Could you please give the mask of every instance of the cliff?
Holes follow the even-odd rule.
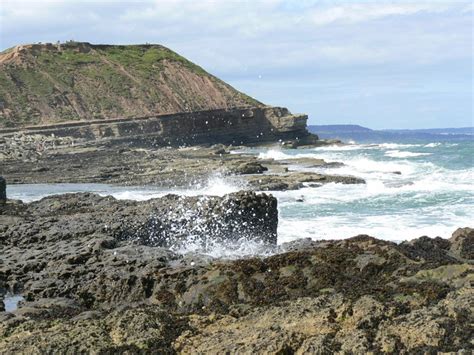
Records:
[[[122,117],[134,117],[250,106],[257,107],[263,104],[237,90],[171,50],[160,45],[98,45],[76,42],[69,42],[64,44],[38,44],[17,46],[0,53],[0,127],[17,127],[55,123],[67,121],[107,119]]]

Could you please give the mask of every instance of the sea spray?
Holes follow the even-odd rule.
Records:
[[[346,238],[362,233],[390,240],[404,240],[426,235],[432,237],[441,236],[447,239],[457,227],[470,225],[474,217],[474,170],[473,163],[474,145],[472,141],[441,142],[426,141],[413,143],[388,142],[380,144],[353,144],[349,146],[341,146],[301,149],[249,148],[242,152],[262,158],[317,158],[329,161],[339,161],[345,164],[332,169],[310,168],[292,164],[291,169],[306,171],[358,176],[367,180],[365,185],[326,184],[320,187],[307,187],[302,190],[272,192],[279,202],[278,243],[304,237],[315,239]],[[18,198],[30,201],[49,194],[79,191],[96,191],[104,195],[112,195],[118,198],[142,200],[163,196],[172,192],[180,195],[219,194],[247,188],[238,177],[213,175],[187,189],[164,190],[152,187],[123,187],[97,184],[13,185],[8,186],[8,193],[11,198]],[[417,153],[430,153],[413,157],[388,157],[385,152],[393,150]],[[228,256],[233,253],[223,245],[208,245],[208,253],[216,255],[220,252]],[[251,244],[252,236],[247,241],[241,239],[242,251],[235,251],[236,255],[246,254],[245,248]],[[190,243],[180,251],[197,250],[196,244]],[[257,247],[248,249],[258,253],[264,252]]]

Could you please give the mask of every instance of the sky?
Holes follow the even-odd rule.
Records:
[[[473,2],[452,0],[438,1],[365,1],[259,0],[150,0],[144,1],[0,0],[0,51],[19,44],[73,40],[107,44],[160,43],[179,53],[240,90],[269,105],[288,107],[292,112],[309,114],[309,124],[358,124],[376,129],[401,128],[463,127],[473,125]]]

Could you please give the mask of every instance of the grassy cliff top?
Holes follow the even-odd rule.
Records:
[[[202,68],[164,46],[152,44],[134,45],[98,45],[82,42],[68,42],[63,44],[33,44],[16,46],[0,53],[0,127],[12,127],[30,124],[40,124],[74,120],[142,116],[154,114],[246,106],[257,106],[262,104],[208,73]]]

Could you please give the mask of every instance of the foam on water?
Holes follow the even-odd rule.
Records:
[[[245,183],[237,178],[227,177],[215,173],[206,180],[198,182],[190,188],[160,189],[151,187],[141,188],[119,188],[119,191],[110,193],[110,191],[98,193],[102,195],[111,195],[118,199],[126,199],[143,201],[149,199],[162,197],[167,194],[174,194],[186,196],[197,196],[202,195],[221,196],[239,191],[245,188]]]
[[[446,224],[440,223],[435,225],[427,223],[423,223],[423,217],[418,220],[412,219],[408,224],[406,218],[399,216],[374,216],[370,218],[352,219],[344,219],[339,216],[329,217],[322,217],[312,220],[298,220],[284,219],[280,222],[279,229],[280,236],[279,243],[287,242],[302,238],[310,238],[315,240],[326,239],[330,240],[347,238],[362,234],[368,235],[382,239],[395,242],[417,238],[423,236],[449,238],[454,231],[459,226],[469,226],[471,222],[468,218],[458,220],[456,224],[450,223]]]
[[[316,168],[306,170],[362,177],[366,180],[366,185],[350,185],[328,184],[318,188],[308,188],[302,191],[275,193],[279,199],[280,212],[279,229],[279,242],[285,242],[304,237],[315,239],[332,239],[345,238],[360,234],[368,234],[379,238],[396,241],[410,239],[426,235],[433,237],[440,236],[448,239],[457,227],[471,226],[474,219],[474,168],[471,160],[463,158],[465,163],[454,165],[465,167],[454,169],[438,165],[443,161],[452,165],[454,160],[460,158],[440,149],[453,147],[459,143],[407,144],[386,143],[373,146],[361,145],[361,149],[352,148],[345,152],[338,149],[315,148],[311,154],[297,152],[294,156],[308,156],[343,162],[344,166],[331,170]],[[304,203],[295,202],[304,197]],[[428,151],[437,149],[436,153]]]
[[[399,143],[388,142],[380,144],[356,144],[308,149],[248,149],[242,152],[255,155],[261,159],[287,160],[301,158],[321,158],[327,161],[339,161],[345,165],[332,169],[300,167],[295,164],[292,169],[360,177],[366,180],[366,184],[357,185],[327,184],[320,187],[294,191],[272,192],[279,200],[279,243],[287,242],[298,238],[327,239],[347,238],[359,234],[367,234],[387,240],[398,241],[424,236],[448,238],[457,227],[471,226],[474,219],[474,169],[472,159],[472,145],[451,142]],[[29,201],[56,193],[89,191],[124,199],[144,200],[162,196],[169,193],[191,196],[202,195],[225,195],[245,188],[245,184],[237,178],[214,175],[188,189],[162,189],[150,187],[120,187],[96,184],[9,185],[8,195]],[[244,238],[234,245],[210,244],[203,250],[202,246],[192,242],[176,251],[183,253],[203,253],[212,257],[232,258],[258,254],[262,255],[274,252],[249,238]]]
[[[394,143],[380,143],[382,144],[377,144],[377,147],[384,149],[403,149],[405,148],[418,147],[422,145],[418,144],[412,144]]]
[[[441,145],[441,143],[437,142],[435,143],[430,143],[425,145],[424,147],[427,148],[432,148],[437,147]]]
[[[270,150],[263,152],[262,152],[258,154],[258,158],[264,160],[269,159],[280,160],[284,160],[298,158],[297,156],[287,154],[282,151],[278,149],[270,149]]]
[[[431,153],[414,152],[406,151],[394,150],[390,150],[386,152],[385,151],[385,155],[391,157],[399,158],[414,157],[422,156],[427,155],[431,155]]]

